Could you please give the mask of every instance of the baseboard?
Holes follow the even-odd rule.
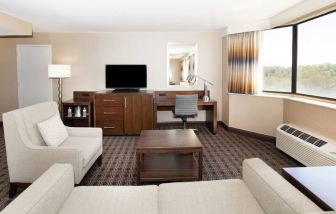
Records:
[[[227,127],[229,128],[225,128],[230,132],[235,133],[249,137],[250,137],[264,141],[268,141],[269,142],[274,143],[276,142],[276,138],[272,136],[262,134],[249,131],[236,128],[231,127]]]
[[[231,127],[229,127],[222,121],[218,121],[218,126],[221,126],[225,129],[230,132],[235,133],[249,137],[250,137],[264,141],[267,141],[273,143],[277,142],[275,137],[262,134],[245,130],[240,129]],[[162,122],[157,124],[160,125],[174,125],[179,126],[177,125],[182,125],[182,122],[179,122],[174,121],[170,122]],[[188,121],[188,124],[199,125],[204,125],[205,123],[205,121]]]

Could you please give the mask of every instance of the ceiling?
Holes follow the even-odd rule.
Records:
[[[236,25],[250,23],[267,19],[293,6],[303,0],[23,0],[0,0],[0,11],[5,12],[31,22],[35,32],[113,32],[136,31],[208,31],[219,30],[231,25]]]

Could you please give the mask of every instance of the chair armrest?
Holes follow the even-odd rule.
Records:
[[[80,127],[66,127],[67,131],[69,135],[69,136],[76,137],[93,137],[102,138],[102,129],[100,128],[96,128],[90,127],[86,128]]]
[[[31,185],[21,194],[0,213],[6,214],[25,213],[57,213],[59,209],[63,206],[63,204],[71,193],[74,188],[74,180],[73,169],[70,164],[54,164],[45,172]]]

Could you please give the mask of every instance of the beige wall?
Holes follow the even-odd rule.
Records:
[[[222,50],[223,54],[222,63],[222,71],[223,75],[222,80],[222,102],[223,100],[222,107],[222,120],[228,127],[229,123],[229,102],[228,83],[228,62],[227,41],[228,37],[226,36],[222,38]]]
[[[72,98],[72,91],[77,90],[101,90],[105,88],[105,64],[132,64],[147,64],[148,68],[148,88],[156,90],[175,90],[175,88],[168,88],[166,78],[167,60],[166,51],[168,42],[191,43],[198,43],[198,74],[215,84],[210,88],[212,97],[218,101],[218,115],[221,119],[221,80],[222,76],[221,71],[221,57],[222,53],[220,36],[214,32],[166,33],[160,33],[35,33],[33,38],[0,38],[0,55],[5,57],[0,57],[0,67],[1,71],[0,86],[0,113],[4,112],[17,108],[17,94],[16,65],[15,44],[30,44],[35,43],[52,45],[53,63],[72,64],[72,77],[64,80],[64,99],[68,99]],[[159,121],[166,121],[171,120],[172,116],[171,112],[161,112],[158,117]],[[200,112],[199,117],[194,120],[205,120],[204,112]],[[201,83],[193,88],[187,89],[202,89],[203,84]]]
[[[298,126],[335,140],[336,140],[336,103],[334,108],[325,107],[293,100],[287,100],[287,98],[284,102],[284,122],[294,124]]]
[[[272,136],[276,136],[276,129],[279,125],[283,123],[283,99],[268,97],[248,95],[236,94],[229,94],[229,103],[230,107],[229,118],[229,126],[235,128],[241,129],[266,135]]]

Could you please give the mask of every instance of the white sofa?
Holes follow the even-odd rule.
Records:
[[[323,211],[261,160],[256,158],[243,161],[243,179],[176,183],[162,184],[158,186],[153,185],[145,186],[102,186],[96,187],[84,186],[74,187],[72,166],[68,164],[58,164],[54,165],[3,210],[2,214],[12,214],[17,213],[28,214],[84,214],[88,213],[101,214],[204,214],[257,214],[261,213],[282,214],[327,213]]]
[[[56,114],[60,115],[58,109],[56,102],[47,102],[19,109],[9,112],[3,114],[3,121],[7,158],[10,181],[10,196],[14,195],[18,185],[24,183],[32,183],[40,176],[51,166],[56,163],[69,163],[73,165],[75,183],[79,184],[84,176],[96,160],[101,164],[102,146],[102,130],[99,128],[75,128],[67,127],[67,131],[69,136],[59,147],[50,147],[46,145],[37,127],[37,123],[45,120]]]

